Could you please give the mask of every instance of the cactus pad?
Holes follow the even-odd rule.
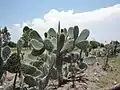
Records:
[[[50,28],[48,32],[48,34],[52,37],[56,37],[56,31],[52,28]]]
[[[78,38],[76,39],[76,43],[81,41],[82,40],[86,40],[88,37],[90,33],[91,32],[87,29],[84,29],[80,34]]]
[[[69,38],[74,38],[74,36],[73,32],[74,28],[72,27],[71,26],[68,30],[68,34]]]
[[[74,33],[74,40],[76,40],[79,34],[79,27],[78,26],[74,26],[73,35]]]
[[[41,50],[44,46],[44,44],[43,43],[38,41],[39,40],[34,39],[33,38],[30,42],[34,49],[37,50]]]
[[[49,51],[49,52],[53,51],[54,47],[53,43],[48,39],[45,39],[44,41],[45,49]]]
[[[61,51],[61,53],[67,53],[71,52],[74,48],[74,40],[72,39],[68,41],[64,44],[64,45]]]
[[[38,33],[38,32],[34,30],[32,31],[31,31],[29,35],[30,39],[35,39],[41,42],[43,42],[42,38],[41,37]]]
[[[12,54],[11,55],[7,61],[4,66],[6,70],[10,72],[11,73],[18,73],[20,70],[20,64],[21,66],[20,61],[20,55],[19,57],[17,53],[14,53]]]
[[[86,40],[84,40],[80,42],[75,45],[80,49],[83,50],[89,47],[89,42]]]
[[[33,56],[38,56],[42,54],[45,50],[44,46],[41,50],[37,50],[33,49],[31,53]]]
[[[9,46],[5,46],[2,50],[2,57],[4,61],[7,60],[11,53],[11,50]]]

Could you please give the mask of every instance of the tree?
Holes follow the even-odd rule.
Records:
[[[91,49],[94,49],[98,47],[99,45],[100,47],[100,43],[96,41],[90,41]]]
[[[11,37],[9,36],[11,36],[9,32],[8,31],[7,27],[5,26],[2,30],[2,40],[3,46],[9,45],[8,44],[10,41]]]
[[[26,47],[30,47],[29,40],[30,42],[29,33],[33,30],[31,29],[27,26],[26,25],[23,29],[23,33],[21,38],[22,38],[23,41],[24,39],[24,45],[22,46]]]

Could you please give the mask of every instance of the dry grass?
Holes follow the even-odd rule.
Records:
[[[110,60],[109,64],[112,66],[112,72],[111,70],[107,71],[107,75],[99,77],[99,82],[98,80],[97,84],[100,88],[104,88],[105,89],[100,89],[103,90],[108,90],[106,89],[105,88],[106,87],[111,87],[116,84],[120,83],[120,56],[115,59],[113,60]]]

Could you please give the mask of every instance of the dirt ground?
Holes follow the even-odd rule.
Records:
[[[56,89],[57,85],[57,83],[54,79],[54,82],[53,80],[51,81],[50,79],[48,86],[47,85],[46,90],[108,90],[108,88],[116,84],[120,83],[120,74],[119,76],[120,72],[120,55],[116,58],[111,58],[109,61],[109,63],[112,68],[109,69],[111,70],[105,71],[102,70],[102,66],[104,62],[104,59],[103,58],[99,58],[95,61],[97,62],[92,65],[89,65],[87,70],[85,71],[84,76],[85,79],[89,79],[85,81],[87,82],[76,81],[75,84],[75,88],[70,87],[72,86],[72,82],[69,82],[61,87],[60,87]],[[13,80],[14,74],[8,73],[6,81],[9,82]],[[28,55],[28,52],[30,52],[25,50],[23,51],[25,54],[25,58],[29,58],[27,57]],[[0,85],[0,90],[4,90],[2,85],[1,87]],[[31,59],[34,57],[29,56]]]

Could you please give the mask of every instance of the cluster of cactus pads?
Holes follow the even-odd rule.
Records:
[[[79,27],[77,26],[72,27],[68,28],[68,31],[66,28],[62,29],[60,29],[60,23],[59,21],[58,28],[58,32],[52,28],[49,29],[47,33],[46,31],[44,34],[44,40],[39,34],[37,31],[33,30],[30,31],[29,34],[30,43],[32,47],[31,55],[37,57],[37,60],[34,60],[27,64],[25,63],[23,57],[21,57],[22,46],[24,42],[22,39],[18,40],[17,47],[17,51],[14,53],[12,53],[10,48],[7,46],[6,45],[3,49],[1,44],[0,47],[0,59],[0,78],[2,78],[3,74],[7,71],[11,73],[16,73],[14,82],[12,85],[8,86],[7,86],[5,90],[44,90],[48,84],[50,78],[53,79],[57,79],[58,81],[58,86],[61,86],[64,82],[64,76],[68,78],[69,74],[70,71],[71,73],[74,84],[74,80],[73,76],[75,77],[76,70],[79,71],[83,72],[84,71],[87,69],[87,65],[84,61],[84,57],[82,57],[82,53],[88,49],[90,45],[88,40],[87,39],[90,33],[91,32],[87,29],[84,29],[79,35]],[[16,86],[18,83],[16,80],[18,72],[21,79],[20,84]]]
[[[29,36],[31,40],[30,42],[33,48],[31,53],[33,56],[37,56],[40,57],[46,55],[45,57],[47,57],[47,60],[43,61],[46,62],[48,64],[48,68],[51,63],[55,61],[55,64],[52,71],[55,71],[50,74],[54,73],[57,73],[58,85],[59,86],[64,82],[63,75],[63,70],[62,66],[66,64],[67,63],[72,63],[72,62],[77,64],[77,65],[80,69],[85,70],[87,67],[86,63],[83,62],[83,58],[81,56],[83,51],[89,47],[89,42],[85,39],[87,39],[90,33],[89,30],[85,29],[79,34],[79,27],[77,26],[71,27],[67,30],[66,28],[62,29],[60,29],[60,23],[59,21],[58,28],[58,32],[57,32],[52,28],[49,29],[48,32],[46,32],[44,33],[45,39],[43,40],[40,35],[39,35],[37,31],[32,30]],[[51,58],[53,57],[54,59]]]

